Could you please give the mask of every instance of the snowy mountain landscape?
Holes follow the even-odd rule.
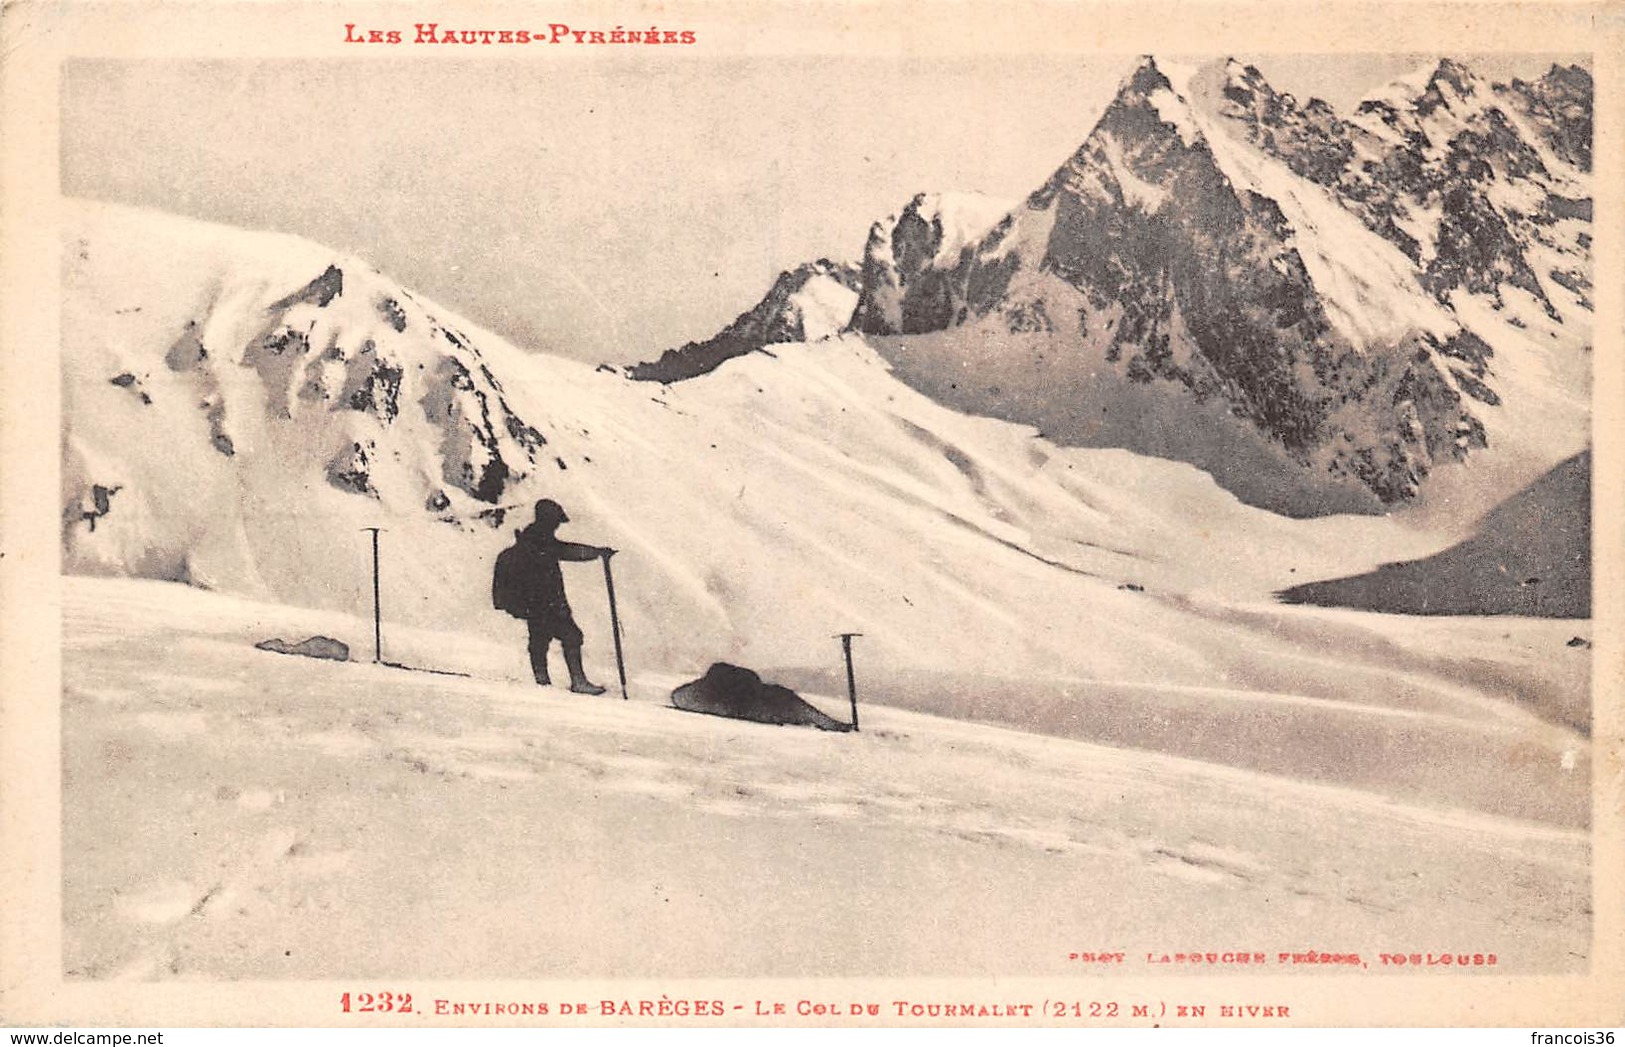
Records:
[[[1536,84],[1491,85],[1450,59],[1360,105],[1352,121],[1340,120],[1325,103],[1276,94],[1256,69],[1232,62],[1166,71],[1148,57],[1133,71],[1078,152],[1020,206],[956,195],[921,195],[870,230],[853,330],[871,335],[901,377],[938,400],[980,414],[1032,424],[1064,445],[1122,447],[1197,464],[1244,500],[1292,515],[1379,510],[1415,500],[1448,501],[1456,514],[1474,490],[1506,493],[1587,444],[1590,344],[1590,81],[1583,69],[1556,67]],[[1472,459],[1471,479],[1451,466]]]
[[[722,332],[625,369],[526,351],[345,253],[303,240],[90,200],[63,201],[64,969],[78,978],[738,976],[1077,973],[1079,950],[1302,949],[1306,930],[1333,952],[1494,952],[1499,974],[1583,970],[1591,953],[1590,385],[1591,349],[1590,76],[1578,66],[1500,85],[1446,59],[1340,115],[1319,99],[1301,103],[1238,62],[1181,67],[1137,62],[1073,155],[1021,202],[935,187],[858,234],[862,262],[819,260],[786,270]],[[567,539],[612,546],[631,697],[582,698],[531,684],[521,624],[490,608],[491,566],[541,497],[568,507]],[[854,633],[862,731],[841,735],[698,716],[669,708],[670,691],[720,660],[751,667],[842,721],[848,716],[838,633]],[[564,565],[594,678],[615,676],[609,614],[596,565]],[[349,662],[286,657],[254,644],[318,634],[349,645]],[[384,665],[372,663],[370,527],[380,530]]]

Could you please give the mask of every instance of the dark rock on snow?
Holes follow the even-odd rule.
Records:
[[[1386,565],[1362,575],[1303,584],[1278,593],[1283,602],[1419,615],[1509,615],[1582,619],[1591,617],[1591,455],[1589,451],[1569,458],[1487,515],[1473,536],[1428,558]]]
[[[290,643],[279,638],[268,639],[255,644],[256,648],[282,654],[295,655],[339,661],[348,661],[350,656],[349,648],[345,643],[325,636],[315,635],[297,643]]]
[[[672,692],[672,706],[683,710],[771,724],[813,726],[821,730],[842,732],[852,730],[851,725],[833,719],[811,705],[789,688],[765,682],[753,671],[726,663],[713,663],[702,678],[680,686]]]

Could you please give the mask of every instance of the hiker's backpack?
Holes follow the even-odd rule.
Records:
[[[517,618],[526,618],[529,612],[528,597],[528,588],[524,583],[523,559],[524,553],[517,542],[499,554],[494,568],[492,586],[492,603],[494,608]]]

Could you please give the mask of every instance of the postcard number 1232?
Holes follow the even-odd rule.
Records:
[[[341,997],[341,1010],[345,1013],[355,1012],[396,1013],[413,1013],[412,998],[410,993],[396,994],[388,991],[376,993],[343,993]]]

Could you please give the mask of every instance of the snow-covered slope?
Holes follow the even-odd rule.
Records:
[[[329,557],[352,544],[360,520],[466,518],[497,505],[544,462],[547,438],[516,416],[482,354],[448,315],[431,310],[363,264],[291,237],[250,233],[114,207],[76,207],[66,236],[63,319],[65,396],[64,527],[68,563],[73,571],[128,573],[307,602],[336,586]]]
[[[1410,949],[1495,954],[1499,975],[1582,970],[1590,957],[1590,848],[1586,831],[1461,809],[1469,749],[1399,750],[1417,771],[1402,797],[952,720],[865,703],[861,733],[834,734],[688,715],[660,704],[677,677],[635,675],[632,702],[583,699],[489,678],[459,679],[255,651],[256,637],[317,629],[342,636],[369,630],[364,618],[306,612],[148,582],[69,578],[64,603],[62,970],[70,982],[107,979],[771,977],[1152,975],[1145,953],[1241,949],[1268,953],[1268,974],[1306,973],[1274,957],[1313,946],[1360,954],[1379,976],[1378,953]],[[1380,769],[1388,750],[1308,730],[1304,762]],[[400,636],[400,657],[419,664],[455,650],[475,663],[491,641],[430,631]],[[1590,780],[1584,757],[1527,786],[1534,801]],[[1393,740],[1440,741],[1415,717],[1396,723]],[[1072,959],[1082,950],[1125,953],[1110,970]],[[845,701],[811,695],[837,714]]]
[[[488,607],[490,567],[537,497],[557,498],[573,516],[565,536],[617,547],[616,580],[631,665],[692,678],[717,659],[811,679],[840,665],[832,633],[857,631],[865,683],[891,702],[1276,771],[1321,773],[1294,756],[1310,737],[1331,737],[1364,752],[1454,747],[1489,768],[1508,747],[1547,754],[1491,785],[1498,811],[1514,796],[1564,820],[1584,819],[1584,800],[1545,781],[1564,753],[1586,744],[1567,724],[1585,716],[1586,660],[1563,646],[1574,625],[1466,621],[1448,638],[1416,648],[1411,629],[1373,616],[1274,606],[1270,594],[1287,586],[1432,554],[1464,534],[1364,516],[1292,520],[1241,504],[1195,467],[1114,450],[1065,449],[1010,423],[960,414],[902,385],[856,335],[750,355],[696,380],[659,386],[561,359],[525,355],[355,264],[310,245],[83,203],[74,205],[64,319],[67,459],[63,493],[66,570],[178,581],[283,605],[364,615],[372,601],[367,527],[382,527],[385,656],[406,625],[494,638],[473,665],[448,649],[434,663],[523,680],[523,628]],[[598,568],[582,564],[568,578],[595,674],[610,676],[609,627]],[[365,476],[338,452],[361,441],[368,449]],[[400,379],[358,384],[386,364]],[[371,636],[340,636],[365,656]]]

